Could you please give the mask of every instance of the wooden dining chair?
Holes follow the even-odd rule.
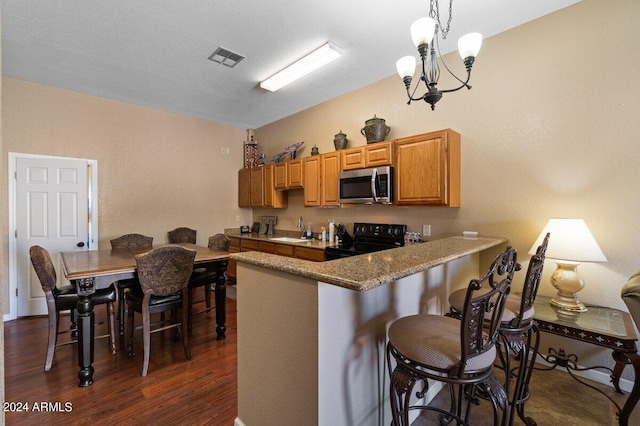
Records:
[[[211,294],[215,289],[215,283],[217,279],[217,274],[215,270],[204,268],[195,268],[190,279],[188,288],[189,296],[189,324],[188,328],[191,332],[193,319],[194,315],[206,312],[210,312],[212,308],[211,303]],[[219,233],[209,237],[208,243],[208,247],[216,250],[229,252],[231,241],[226,235]],[[196,289],[203,287],[205,291],[205,310],[193,313],[193,305],[202,302],[202,300],[196,301],[193,300]]]
[[[168,239],[169,243],[189,243],[196,244],[196,237],[197,231],[186,227],[180,227],[168,232]]]
[[[143,248],[147,248],[151,249],[153,244],[153,237],[150,237],[134,233],[132,234],[126,234],[114,239],[110,240],[112,249]],[[132,278],[130,279],[120,280],[115,283],[118,290],[118,313],[119,335],[124,337],[125,310],[124,293],[135,286],[139,286],[137,278]]]
[[[128,356],[134,356],[133,343],[140,343],[134,339],[134,313],[139,312],[142,318],[142,335],[142,343],[144,354],[142,376],[147,376],[150,352],[150,334],[156,332],[176,327],[181,336],[186,359],[191,360],[191,352],[189,346],[187,333],[183,329],[183,325],[188,323],[188,285],[193,268],[196,251],[178,246],[163,246],[135,256],[140,285],[140,289],[134,288],[124,294],[128,308],[127,326],[128,332]],[[181,322],[176,315],[170,315],[170,320],[151,323],[151,315],[164,312],[181,310]],[[167,325],[167,321],[172,322]]]
[[[59,331],[59,312],[66,310],[75,310],[79,299],[75,286],[68,285],[60,287],[56,287],[57,277],[49,252],[41,246],[35,245],[30,248],[30,259],[45,294],[48,314],[48,342],[45,363],[45,371],[50,371],[52,364],[56,347],[77,342],[77,340],[71,340],[59,343],[57,339],[59,334],[64,333]],[[109,334],[95,337],[110,337],[110,349],[112,354],[116,354],[116,341],[114,304],[117,298],[116,286],[112,285],[108,288],[98,290],[90,297],[94,305],[107,304],[108,322],[107,320]]]
[[[409,426],[409,413],[413,410],[427,410],[439,413],[440,424],[447,424],[454,420],[459,424],[470,425],[470,408],[477,400],[478,393],[491,400],[494,417],[494,425],[504,422],[508,414],[506,393],[500,382],[493,376],[493,366],[497,352],[498,329],[517,264],[517,251],[509,246],[505,251],[496,256],[487,273],[480,278],[471,280],[466,292],[462,313],[462,321],[442,315],[418,314],[401,318],[392,323],[388,330],[387,361],[390,378],[390,394],[392,425]],[[416,393],[420,399],[424,397],[433,381],[442,382],[449,388],[450,404],[449,411],[417,401],[413,403]],[[419,381],[421,385],[419,392],[414,392],[414,387]],[[462,408],[465,398],[468,403],[464,412]]]

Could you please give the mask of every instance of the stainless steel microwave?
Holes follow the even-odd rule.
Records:
[[[389,166],[346,171],[339,174],[339,202],[344,203],[373,204],[393,204],[393,167]]]

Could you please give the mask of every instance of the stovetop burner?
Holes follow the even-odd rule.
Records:
[[[325,250],[325,260],[330,260],[394,248],[404,246],[404,236],[407,230],[407,226],[398,224],[382,224],[360,223],[354,223],[354,234],[352,243],[342,244],[338,246],[328,247]]]

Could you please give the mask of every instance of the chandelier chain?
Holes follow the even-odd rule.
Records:
[[[450,27],[452,19],[452,4],[453,0],[450,0],[449,5],[449,16],[446,28],[443,27],[440,21],[439,4],[438,0],[430,0],[430,8],[429,17],[436,20],[438,27],[441,31],[443,41],[447,37]]]

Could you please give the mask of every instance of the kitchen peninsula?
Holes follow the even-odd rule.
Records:
[[[453,291],[466,285],[480,274],[480,252],[491,249],[497,253],[507,239],[484,237],[450,237],[439,240],[326,262],[314,262],[254,251],[231,254],[237,262],[238,391],[238,415],[235,426],[278,425],[387,425],[390,420],[387,404],[389,382],[385,364],[386,327],[397,318],[417,313],[444,313],[448,309],[447,296]]]

